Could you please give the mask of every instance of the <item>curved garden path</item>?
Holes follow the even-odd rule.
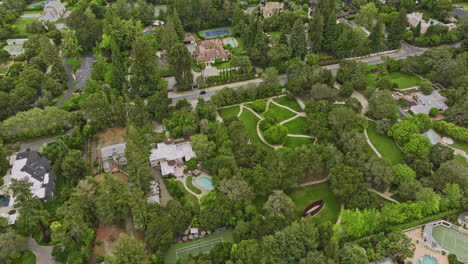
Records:
[[[367,99],[360,93],[356,91],[353,91],[352,95],[350,96],[356,99],[360,102],[362,106],[361,113],[362,114],[364,115],[369,109],[369,105]]]
[[[342,216],[345,208],[344,204],[342,204],[341,203],[339,216],[337,220],[336,225],[339,225],[340,224],[342,220]]]
[[[325,178],[318,180],[308,182],[304,183],[301,184],[296,187],[304,187],[317,184],[323,183],[328,181],[329,179],[329,177],[325,177]]]
[[[367,190],[376,194],[380,196],[385,199],[398,204],[399,202],[400,204],[400,202],[392,198],[391,197],[391,193],[387,191],[384,193],[378,191],[372,188],[367,188]]]
[[[367,129],[364,129],[364,134],[366,138],[366,140],[368,144],[376,154],[377,156],[381,158],[383,156],[380,153],[375,147],[370,140],[370,139],[367,133]]]

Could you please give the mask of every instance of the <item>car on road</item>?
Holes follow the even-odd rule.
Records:
[[[202,91],[198,94],[202,95],[206,94],[206,91]]]

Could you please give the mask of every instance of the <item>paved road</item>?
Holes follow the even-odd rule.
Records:
[[[74,76],[73,73],[72,66],[66,64],[66,60],[70,57],[62,56],[62,61],[64,65],[67,75],[67,83],[68,91],[61,100],[57,102],[56,106],[60,107],[74,92],[75,88],[75,77],[76,77],[77,82],[76,88],[82,89],[86,83],[86,79],[88,78],[91,73],[92,67],[95,60],[94,56],[87,54],[89,55],[83,55],[81,64],[80,69],[76,72],[76,76]]]
[[[155,178],[159,185],[160,189],[160,199],[161,205],[165,206],[172,198],[171,197],[162,177],[160,169],[156,168],[151,168],[151,171],[154,178]]]
[[[52,257],[52,252],[53,246],[42,246],[38,244],[37,243],[33,238],[29,237],[27,243],[24,247],[24,249],[26,249],[30,250],[35,254],[36,258],[36,263],[39,264],[59,264],[59,262],[56,262]]]
[[[53,136],[55,137],[43,138],[37,140],[21,143],[20,144],[20,148],[19,152],[23,152],[27,149],[38,151],[40,148],[44,143],[48,143],[55,142],[58,136]],[[69,130],[64,134],[71,135],[71,130]]]
[[[223,88],[228,87],[234,89],[250,86],[248,85],[258,85],[262,80],[259,78],[250,80],[223,85],[216,86],[204,89],[202,90],[206,92],[205,94],[200,94],[201,90],[197,89],[180,93],[170,92],[168,97],[173,99],[173,103],[176,103],[178,100],[185,99],[192,102],[192,104],[195,104],[199,97],[203,98],[205,101],[210,99],[213,94],[217,91]],[[365,58],[357,59],[357,61],[361,61],[371,65],[379,64],[383,62],[381,56],[387,56],[397,60],[404,59],[411,56],[417,56],[422,54],[430,48],[421,48],[410,45],[406,43],[403,43],[400,49],[396,52],[383,55],[379,56],[374,56]],[[334,75],[336,74],[339,68],[339,64],[334,64],[332,65],[324,66],[324,68],[331,70]],[[280,76],[280,83],[283,84],[287,81],[287,76],[284,74]],[[459,42],[452,44],[442,46],[459,47],[461,43]]]

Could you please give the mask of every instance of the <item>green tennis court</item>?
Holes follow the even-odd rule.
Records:
[[[209,235],[203,238],[184,243],[185,242],[180,242],[171,246],[171,247],[166,254],[164,264],[173,264],[177,263],[177,260],[188,255],[196,255],[204,253],[208,253],[216,244],[223,242],[233,242],[233,235],[231,230]]]
[[[468,234],[463,233],[455,229],[440,225],[433,228],[432,235],[435,241],[443,248],[451,253],[456,254],[459,260],[465,263],[468,263]]]

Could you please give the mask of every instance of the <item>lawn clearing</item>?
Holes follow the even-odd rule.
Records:
[[[289,137],[288,137],[285,145],[283,146],[290,148],[294,148],[299,147],[303,145],[312,144],[314,143],[314,139],[310,138]]]
[[[390,160],[394,165],[400,163],[401,163],[403,156],[402,152],[392,137],[382,134],[378,133],[376,129],[376,123],[369,121],[368,124],[367,132],[370,140],[376,149],[377,149],[384,159]]]
[[[250,110],[244,109],[239,119],[243,124],[250,139],[253,144],[256,144],[263,147],[264,149],[271,150],[271,148],[264,143],[258,136],[257,131],[257,124],[259,120]]]
[[[467,154],[468,152],[468,143],[466,143],[458,141],[454,141],[454,143],[449,146],[451,146],[458,149],[465,151]]]
[[[337,220],[340,212],[340,205],[337,199],[332,193],[331,189],[328,183],[320,183],[322,184],[317,184],[295,189],[290,193],[288,194],[293,201],[295,205],[294,211],[297,218],[302,217],[303,210],[311,203],[318,200],[324,200],[325,206],[322,210],[318,215],[313,217],[314,220],[318,222],[329,221],[334,224]]]
[[[218,110],[219,114],[223,120],[225,120],[231,118],[237,117],[238,114],[240,110],[240,108],[237,104],[237,106],[234,106],[226,108],[220,109]]]
[[[399,90],[400,89],[404,89],[409,88],[415,86],[419,86],[421,82],[421,79],[417,76],[412,74],[400,72],[393,72],[389,74],[388,75],[388,76],[391,80],[393,83],[397,84]],[[367,80],[367,85],[371,87],[376,87],[379,79],[383,78],[384,76],[383,74],[371,73],[370,73],[366,76]]]
[[[245,49],[244,42],[245,42],[243,38],[239,37],[237,37],[235,38],[238,44],[238,47],[234,48],[233,48],[230,50],[232,54],[237,55],[241,54],[244,50]]]
[[[288,128],[288,134],[306,135],[305,126],[306,119],[303,117],[298,117],[294,119],[283,124],[284,126]]]
[[[459,155],[455,155],[454,157],[454,161],[458,163],[467,168],[468,168],[468,162],[464,157]]]
[[[193,192],[197,194],[201,194],[203,192],[195,186],[194,186],[192,181],[193,177],[192,176],[188,176],[186,179],[186,184],[189,189]]]
[[[302,109],[296,99],[288,96],[284,96],[274,99],[274,101],[280,104],[288,107],[296,111],[301,112],[302,110]]]
[[[164,263],[169,264],[175,264],[179,258],[189,255],[197,255],[201,253],[208,253],[217,243],[224,242],[234,242],[232,231],[229,230],[218,233],[209,235],[203,238],[187,242],[180,242],[176,244],[172,245],[165,255],[165,259]]]
[[[26,30],[27,26],[27,24],[29,24],[33,22],[38,20],[38,18],[23,18],[19,17],[13,25],[14,34],[13,32],[12,37],[13,38],[27,38],[28,36],[28,34]]]
[[[274,111],[275,112],[279,122],[283,121],[295,116],[296,114],[286,109],[276,105],[272,103],[270,103],[268,109],[270,109]]]

